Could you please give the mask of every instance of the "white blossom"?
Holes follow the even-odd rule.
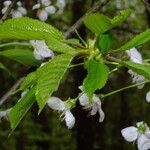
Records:
[[[61,116],[59,117],[63,117],[63,120],[65,120],[67,126],[70,130],[74,125],[75,123],[75,119],[73,115],[70,110],[70,106],[66,103],[60,99],[56,97],[50,97],[47,102],[48,105],[51,109],[56,110],[62,112]]]
[[[45,58],[49,58],[54,57],[54,55],[53,51],[49,49],[44,40],[31,40],[30,42],[31,44],[34,48],[34,52],[33,53],[34,57],[38,60],[43,60]]]
[[[99,122],[103,122],[105,115],[101,107],[101,101],[97,95],[95,93],[93,96],[92,100],[90,101],[86,93],[83,93],[79,98],[80,105],[84,107],[83,108],[87,110],[91,110],[90,113],[90,115],[94,115],[98,112],[100,117],[99,118]],[[79,88],[81,90],[83,90],[81,85]]]
[[[49,14],[54,14],[56,12],[56,8],[52,5],[51,6],[51,1],[49,0],[39,0],[37,4],[35,4],[32,8],[32,10],[38,9],[37,14],[38,18],[42,21],[46,21],[48,17]]]
[[[132,126],[126,128],[121,131],[122,135],[126,141],[131,142],[135,142],[136,140],[137,144],[138,150],[146,150],[150,149],[150,130],[146,123],[142,122],[138,122],[136,125],[136,127]]]
[[[149,102],[150,102],[150,90],[148,93],[147,91],[146,97],[146,101]]]
[[[21,2],[19,0],[16,4],[16,9],[12,9],[10,13],[12,17],[13,18],[17,18],[22,17],[27,14],[27,10],[23,7]],[[4,1],[3,6],[4,4],[4,6],[2,10],[2,14],[4,14],[8,8],[11,3],[11,1],[10,0]]]
[[[143,62],[142,55],[138,52],[136,48],[131,48],[131,49],[126,51],[126,52],[129,56],[130,57],[130,61],[135,63],[142,64]],[[134,70],[129,69],[128,72],[132,77],[132,83],[133,83],[137,84],[145,81],[146,80],[144,76],[140,75],[133,71]],[[138,89],[142,89],[144,86],[144,84],[137,86]]]
[[[56,6],[59,8],[59,13],[62,13],[66,5],[66,4],[65,0],[57,0]]]

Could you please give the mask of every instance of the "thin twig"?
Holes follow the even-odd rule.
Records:
[[[24,78],[22,77],[18,79],[16,83],[15,81],[15,84],[8,90],[10,91],[6,91],[8,92],[4,94],[0,100],[0,106],[5,102],[6,102],[9,97],[10,97],[11,93],[15,91],[19,86],[21,82],[22,82]]]
[[[70,37],[70,35],[76,30],[74,29],[78,29],[81,25],[83,22],[84,17],[92,13],[97,11],[101,8],[108,4],[111,0],[106,0],[108,1],[102,2],[100,1],[95,3],[92,8],[87,11],[80,19],[75,22],[76,23],[72,25],[64,34],[64,38],[66,38]]]
[[[9,6],[4,14],[0,20],[0,22],[3,22],[5,19],[6,21],[6,19],[10,13],[12,8],[16,1],[17,0],[12,0],[12,2]]]
[[[147,9],[150,14],[150,1],[148,0],[143,0],[143,2],[144,2]]]

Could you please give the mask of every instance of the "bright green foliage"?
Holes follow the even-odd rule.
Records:
[[[46,103],[48,99],[52,94],[55,90],[57,90],[59,84],[71,61],[73,57],[70,55],[63,54],[61,55],[56,56],[52,59],[46,64],[42,67],[37,70],[38,81],[37,82],[36,96],[37,102],[39,106],[39,113],[42,110]]]
[[[111,21],[113,27],[114,27],[121,24],[123,22],[128,18],[132,11],[130,10],[132,9],[128,9],[120,11],[120,14],[114,17]]]
[[[64,43],[64,41],[62,33],[58,30],[52,26],[43,22],[25,17],[22,18],[12,19],[0,24],[0,39],[11,39],[30,40],[45,40],[51,50],[62,53],[73,54],[77,53],[75,49]],[[7,35],[6,33],[7,30]]]
[[[51,39],[51,37],[47,37],[50,39],[46,41],[46,43],[50,49],[52,49],[54,51],[61,53],[63,53],[71,55],[76,55],[77,54],[77,50],[63,42],[59,41],[56,39]]]
[[[94,33],[98,35],[103,33],[108,30],[111,29],[112,26],[111,21],[107,16],[97,13],[95,13],[90,15],[89,15],[84,18],[84,23],[88,29],[89,29]]]
[[[12,108],[9,114],[10,115],[8,115],[12,130],[16,130],[15,129],[20,122],[31,107],[35,101],[34,94],[35,96],[35,87],[33,87],[25,96],[21,98],[19,102]]]
[[[25,65],[30,66],[39,66],[40,62],[33,57],[33,52],[29,50],[21,49],[9,49],[11,50],[0,51],[0,56],[3,56],[16,61]]]
[[[37,77],[36,72],[32,72],[28,74],[23,81],[20,86],[18,90],[17,89],[17,93],[18,91],[22,91],[30,87],[31,87],[31,85],[35,84],[37,79]]]
[[[103,54],[109,53],[108,52],[110,49],[112,41],[112,36],[109,34],[101,34],[103,35],[99,35],[97,39],[97,46],[101,52]]]
[[[85,62],[85,68],[87,69],[88,73],[87,77],[84,79],[83,84],[83,88],[84,92],[88,94],[89,99],[91,99],[95,91],[95,90],[103,88],[107,81],[109,73],[109,69],[105,64],[98,62],[94,60],[87,60],[89,61]]]
[[[46,40],[48,36],[50,36],[54,38],[59,40],[63,39],[62,33],[52,26],[40,21],[25,17],[21,17],[23,18],[10,19],[1,24],[0,25],[0,39],[15,39],[30,40],[34,40],[32,39],[39,40]]]
[[[140,64],[135,63],[131,62],[127,61],[129,62],[125,62],[125,65],[130,69],[131,69],[139,74],[144,76],[148,79],[150,79],[150,65]]]
[[[73,39],[69,39],[65,40],[66,43],[72,45],[76,45],[80,44],[80,43],[79,39],[71,38]]]
[[[116,50],[113,51],[115,52],[120,52],[125,51],[129,49],[140,45],[145,43],[146,42],[150,40],[150,29],[149,29],[145,31],[144,32],[139,34],[139,35],[136,36],[131,40],[121,47]]]
[[[4,64],[0,62],[0,69],[2,69],[6,71],[10,74],[10,71],[6,68]]]

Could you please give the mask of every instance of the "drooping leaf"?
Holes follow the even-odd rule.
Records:
[[[19,102],[13,107],[12,108],[8,115],[9,120],[11,125],[12,130],[16,130],[15,129],[23,118],[28,111],[31,107],[35,101],[35,97],[34,99],[35,93],[35,87],[31,88],[33,89],[30,89],[26,95],[19,100],[21,101],[17,101]]]
[[[116,50],[112,51],[115,53],[116,52],[120,52],[128,50],[132,48],[140,45],[146,43],[144,42],[148,42],[150,39],[150,29],[147,30],[142,33],[141,33],[133,38],[133,39],[128,42],[121,47]]]
[[[9,49],[11,50],[0,51],[0,56],[3,56],[16,61],[25,65],[30,66],[39,66],[40,62],[41,61],[36,60],[33,56],[33,52],[29,50],[21,49]]]
[[[0,39],[12,39],[29,40],[46,40],[48,36],[50,36],[55,39],[62,40],[63,38],[62,33],[58,30],[52,26],[43,22],[33,19],[25,17],[21,17],[21,18],[10,19],[6,21],[5,22],[0,24]]]
[[[141,75],[142,75],[148,79],[150,79],[150,65],[140,64],[135,63],[128,61],[123,63],[125,64],[125,66],[129,68],[130,69],[131,69],[137,73]]]
[[[112,41],[112,36],[109,34],[101,34],[103,35],[99,35],[97,38],[97,46],[101,52],[103,54],[109,53],[108,52],[110,49]]]
[[[7,67],[6,68],[4,64],[0,62],[0,69],[2,69],[6,71],[6,72],[10,74],[10,72],[8,68]]]
[[[107,81],[109,73],[109,69],[105,64],[98,62],[94,60],[88,60],[85,64],[85,68],[87,69],[88,73],[86,78],[84,79],[83,84],[83,88],[84,92],[88,94],[89,99],[91,99],[95,91],[95,90],[103,88]]]
[[[48,99],[52,94],[58,87],[61,80],[69,65],[73,57],[70,55],[63,54],[56,56],[52,59],[46,64],[42,67],[37,70],[38,79],[37,84],[36,95],[36,99],[39,106],[39,112],[41,112],[41,111],[45,105]]]
[[[112,27],[114,27],[121,24],[123,22],[128,18],[132,11],[130,10],[132,9],[128,9],[120,11],[120,14],[116,16],[112,19],[111,18]]]
[[[89,29],[94,33],[98,35],[103,33],[108,30],[111,29],[112,26],[111,21],[107,16],[97,13],[92,13],[94,14],[91,14],[85,17],[84,19],[84,23],[88,29]]]

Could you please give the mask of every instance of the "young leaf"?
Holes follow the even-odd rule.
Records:
[[[137,73],[144,76],[148,79],[150,79],[150,65],[140,64],[135,63],[128,61],[123,63],[125,64],[125,66],[129,68],[130,69],[131,69]]]
[[[40,64],[40,62],[33,57],[33,52],[28,50],[20,49],[12,49],[10,50],[0,51],[0,56],[3,56],[16,61],[25,65],[30,66],[39,66]]]
[[[149,29],[145,31],[144,32],[139,34],[139,35],[136,36],[131,40],[121,47],[116,50],[113,51],[114,53],[117,52],[115,53],[125,51],[137,46],[138,46],[145,43],[146,42],[150,40],[150,29]]]
[[[109,34],[101,34],[103,35],[99,35],[97,38],[97,46],[101,52],[103,54],[109,53],[108,52],[110,49],[112,41],[112,36]]]
[[[95,13],[90,15],[89,15],[84,18],[84,23],[88,29],[89,29],[94,33],[98,35],[103,33],[108,30],[111,29],[112,26],[111,21],[107,16],[97,13]]]
[[[28,93],[23,97],[18,102],[14,107],[12,107],[11,111],[10,111],[8,116],[11,126],[12,130],[16,130],[15,129],[20,122],[31,107],[35,101],[34,94],[35,96],[35,87],[31,88],[33,89],[30,89]]]
[[[116,16],[112,19],[111,20],[112,26],[114,27],[118,25],[119,25],[126,20],[131,13],[132,12],[131,9],[128,9],[120,11],[120,14]]]
[[[39,106],[39,114],[45,105],[48,99],[52,94],[58,88],[60,81],[61,80],[69,65],[73,57],[70,55],[62,54],[57,56],[56,56],[52,59],[46,64],[42,67],[37,70],[38,79],[37,83],[36,96],[37,102]]]
[[[55,39],[60,40],[64,39],[63,38],[63,36],[61,32],[52,26],[47,24],[43,22],[41,22],[37,20],[25,17],[21,17],[21,18],[10,19],[6,21],[5,22],[0,24],[0,39],[12,39],[29,40],[46,40],[48,36],[50,36]]]
[[[91,99],[95,91],[95,90],[103,88],[107,81],[109,73],[109,69],[105,64],[98,62],[94,60],[88,60],[85,64],[85,68],[87,69],[88,73],[87,77],[84,79],[83,84],[83,88],[84,92],[88,94],[89,99]]]

